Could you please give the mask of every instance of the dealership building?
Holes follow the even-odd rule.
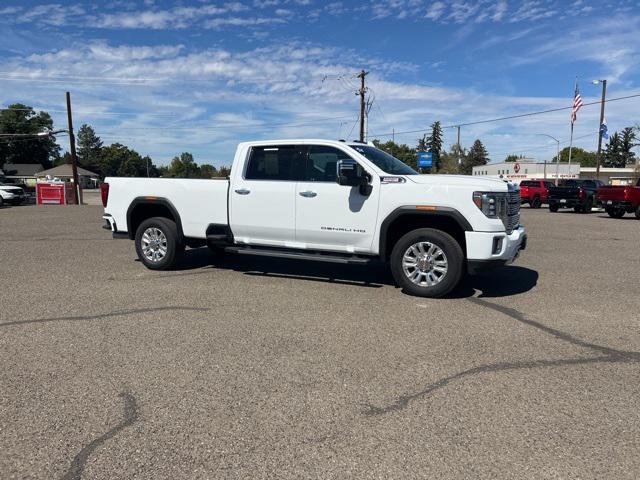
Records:
[[[539,162],[527,158],[512,162],[502,162],[473,167],[472,176],[486,176],[510,181],[517,184],[526,179],[547,179],[553,181],[557,179],[596,178],[596,167],[582,167],[578,164]],[[633,184],[637,181],[638,175],[634,166],[623,168],[615,168],[601,167],[598,178],[607,184],[618,185],[624,185]]]

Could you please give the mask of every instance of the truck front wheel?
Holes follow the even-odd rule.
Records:
[[[626,213],[624,209],[620,208],[616,208],[608,207],[605,211],[610,217],[615,218],[622,218],[625,214]]]
[[[442,297],[454,289],[462,278],[464,262],[464,255],[462,249],[456,240],[448,234],[439,230],[425,228],[411,231],[400,238],[393,248],[390,261],[391,272],[397,284],[408,294],[423,297]]]
[[[172,220],[162,217],[153,217],[142,222],[136,231],[135,242],[136,251],[140,260],[147,268],[155,270],[163,270],[172,267],[179,259],[184,251],[184,245],[180,242],[176,224]]]

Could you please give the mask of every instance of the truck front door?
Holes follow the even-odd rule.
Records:
[[[373,189],[370,195],[363,195],[358,187],[343,186],[336,183],[336,174],[337,162],[342,159],[352,159],[347,153],[335,147],[318,145],[309,145],[305,170],[296,188],[296,242],[305,248],[351,252],[370,252],[375,230],[380,192],[380,185],[376,175],[372,174]]]

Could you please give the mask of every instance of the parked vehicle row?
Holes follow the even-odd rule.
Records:
[[[544,203],[548,204],[550,212],[557,212],[562,208],[572,209],[577,213],[588,213],[595,207],[602,207],[611,218],[622,218],[626,213],[635,214],[636,218],[640,219],[640,179],[635,186],[615,186],[605,185],[603,181],[592,179],[573,179],[561,180],[559,185],[555,186],[551,181],[535,179],[533,180],[524,180],[520,183],[521,199],[521,204],[529,204],[531,208],[540,208]]]

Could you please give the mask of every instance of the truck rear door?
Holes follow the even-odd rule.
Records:
[[[230,221],[235,240],[239,243],[279,246],[286,246],[292,243],[295,237],[295,198],[296,180],[299,176],[299,171],[304,166],[306,147],[292,145],[252,146],[244,169],[239,169],[233,177],[229,194]]]

